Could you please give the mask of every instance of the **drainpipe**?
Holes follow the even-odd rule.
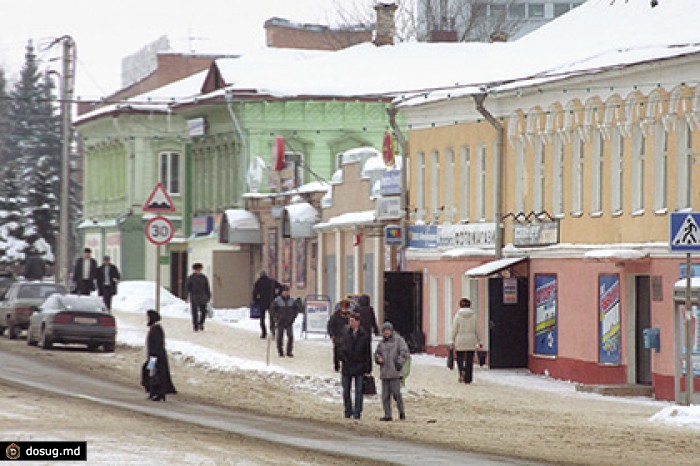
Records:
[[[248,142],[243,132],[242,128],[233,108],[233,99],[231,94],[227,92],[225,96],[227,104],[227,108],[235,130],[241,142],[243,151],[244,165],[244,169],[242,170],[241,183],[243,189],[241,194],[247,192],[248,188],[246,185],[247,172],[249,165],[249,153]]]
[[[407,172],[409,148],[409,144],[401,130],[396,120],[398,110],[393,102],[386,110],[389,118],[390,125],[398,141],[401,148],[402,161],[401,166],[401,197],[400,208],[403,213],[400,222],[400,226],[402,234],[402,240],[400,250],[400,261],[399,268],[401,271],[405,270],[406,262],[407,236],[406,232],[407,224],[407,220],[409,213],[409,200]]]
[[[501,259],[503,255],[502,249],[503,245],[502,203],[503,193],[503,169],[502,171],[505,132],[503,126],[484,106],[484,102],[488,94],[484,92],[473,96],[477,110],[497,132],[497,139],[496,148],[494,156],[494,169],[496,176],[495,197],[494,195],[495,210],[494,214],[496,223],[495,242],[495,259]]]

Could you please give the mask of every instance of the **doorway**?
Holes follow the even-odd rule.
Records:
[[[529,280],[525,277],[519,277],[514,279],[506,279],[498,277],[489,279],[488,283],[489,293],[489,351],[488,360],[490,368],[528,368],[528,320],[529,298]]]
[[[637,276],[635,279],[635,337],[636,369],[636,383],[642,385],[652,385],[651,350],[644,348],[644,339],[643,335],[644,329],[651,328],[651,283],[650,276]]]
[[[425,336],[422,330],[422,309],[423,293],[422,272],[384,272],[384,320],[392,323],[397,332],[404,338],[412,353],[425,351]]]
[[[170,271],[170,291],[176,296],[184,300],[184,287],[187,276],[187,269],[188,255],[186,251],[176,251],[171,252]]]

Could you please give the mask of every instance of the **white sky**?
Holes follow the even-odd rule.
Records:
[[[266,19],[275,16],[299,22],[328,24],[335,16],[338,4],[352,8],[357,4],[368,3],[367,0],[215,0],[193,1],[171,0],[122,0],[115,2],[100,0],[3,0],[0,16],[0,64],[10,79],[14,80],[24,60],[25,46],[30,38],[39,49],[56,37],[71,35],[77,43],[78,59],[76,95],[85,98],[108,95],[121,87],[121,59],[163,35],[169,35],[171,47],[184,51],[189,49],[188,37],[202,38],[191,42],[196,52],[240,53],[265,46],[263,23]],[[40,58],[53,69],[60,70],[60,45],[48,51],[37,50]]]

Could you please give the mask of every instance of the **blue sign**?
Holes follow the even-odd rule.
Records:
[[[688,212],[684,213],[672,213],[670,217],[670,247],[672,251],[696,252],[700,252],[700,212]]]
[[[700,277],[700,264],[691,264],[691,277]],[[679,264],[679,279],[685,279],[687,275],[686,272],[686,266],[683,262],[683,264]]]
[[[535,275],[535,354],[548,355],[557,355],[558,337],[557,324],[557,279],[556,275]]]
[[[392,225],[387,225],[385,228],[385,244],[390,246],[395,245],[402,245],[402,231],[400,226]]]
[[[602,364],[619,365],[621,362],[621,317],[620,294],[620,279],[618,274],[599,275],[599,362]]]
[[[408,247],[420,249],[436,249],[438,246],[438,229],[437,225],[412,225],[408,227]]]
[[[401,195],[401,171],[396,169],[387,169],[382,172],[380,180],[380,194],[383,196]]]

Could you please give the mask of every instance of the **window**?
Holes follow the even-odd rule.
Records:
[[[477,218],[482,221],[485,221],[486,201],[486,148],[483,146],[478,148],[477,185]]]
[[[455,171],[455,158],[453,149],[448,149],[445,154],[445,191],[444,198],[445,200],[444,221],[452,222],[454,214],[454,180],[457,175]]]
[[[654,211],[661,213],[667,206],[667,169],[668,147],[668,133],[664,127],[662,122],[658,121],[655,126],[655,140],[654,145],[655,149],[654,158]]]
[[[162,152],[160,155],[160,181],[168,192],[170,194],[180,194],[180,154],[176,152]]]
[[[508,6],[508,17],[511,19],[521,19],[526,17],[526,6],[523,2],[523,4],[512,4]]]
[[[545,175],[545,149],[543,140],[539,137],[535,139],[534,148],[534,156],[533,185],[534,193],[533,210],[536,212],[540,212],[544,210]]]
[[[431,219],[437,222],[440,212],[440,201],[439,197],[440,179],[440,156],[438,151],[432,151],[431,156],[430,183],[431,187],[430,198]]]
[[[677,197],[678,195],[677,209],[689,209],[691,206],[691,185],[693,162],[693,153],[692,128],[690,124],[686,122],[679,129],[678,163],[677,161],[678,168]]]
[[[561,138],[555,135],[553,143],[553,148],[552,185],[552,208],[554,216],[562,216],[564,212],[564,143]]]
[[[528,5],[528,18],[545,18],[545,8],[543,3],[532,3]]]
[[[522,140],[518,139],[516,142],[516,149],[515,192],[516,200],[515,198],[516,213],[524,212],[525,209],[524,204],[524,196],[525,198],[524,188],[526,172],[525,161],[525,148]]]
[[[640,213],[644,208],[644,198],[645,194],[644,190],[645,174],[645,145],[646,143],[642,128],[637,125],[633,131],[633,162],[632,196],[632,207],[633,213]]]
[[[599,215],[602,211],[602,191],[604,164],[604,137],[602,131],[598,130],[593,131],[592,152],[592,173],[591,186],[592,190],[591,195],[591,215]]]
[[[422,219],[425,207],[425,154],[422,152],[418,152],[417,155],[416,190],[416,207],[419,219]]]
[[[611,169],[611,214],[618,215],[622,213],[623,187],[624,147],[624,138],[619,129],[615,129],[612,134],[612,146]]]
[[[489,16],[492,17],[499,19],[501,18],[505,18],[506,14],[506,5],[504,4],[491,4],[493,5],[489,5]]]
[[[470,191],[471,185],[470,180],[471,174],[469,147],[462,147],[461,152],[461,165],[460,188],[460,218],[464,221],[468,221],[470,216]]]
[[[555,18],[560,16],[570,11],[571,7],[569,3],[555,3],[554,6],[554,16]]]
[[[571,187],[572,191],[572,195],[571,215],[581,215],[583,207],[583,181],[584,159],[584,142],[580,134],[576,132],[573,142],[572,153],[572,183]]]

